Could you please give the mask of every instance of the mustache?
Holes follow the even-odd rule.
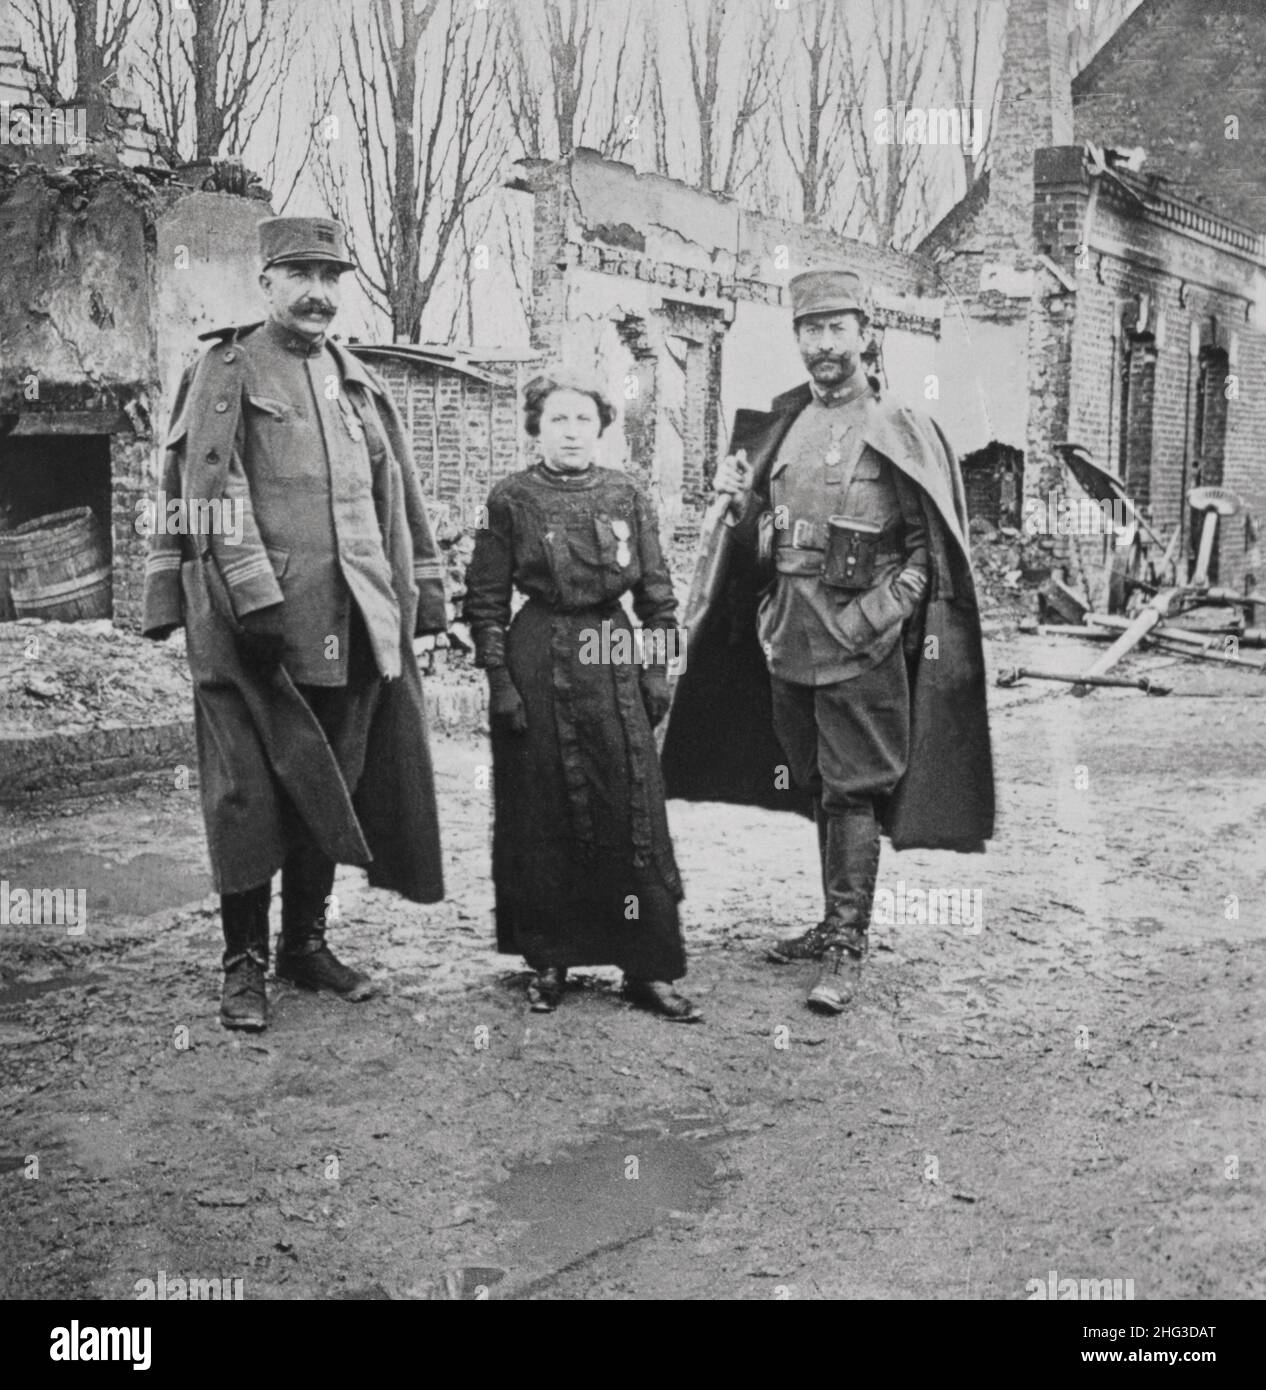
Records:
[[[306,300],[296,305],[292,311],[297,314],[332,317],[334,312],[333,307],[326,303]]]

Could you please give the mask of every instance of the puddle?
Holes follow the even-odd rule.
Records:
[[[208,872],[191,869],[186,861],[155,852],[141,852],[125,862],[116,862],[98,853],[65,846],[56,842],[36,842],[13,846],[3,875],[12,888],[69,888],[86,890],[89,915],[96,913],[138,917],[200,901],[212,891],[212,881]]]
[[[104,983],[108,978],[104,973],[72,972],[42,980],[32,981],[17,981],[0,988],[0,1008],[22,1003],[54,991],[89,984]]]
[[[521,1163],[504,1182],[489,1193],[507,1217],[529,1223],[518,1239],[517,1248],[523,1259],[558,1269],[591,1252],[651,1233],[673,1211],[702,1211],[712,1204],[717,1162],[703,1141],[650,1130],[622,1129],[579,1146],[552,1162]],[[669,1128],[699,1132],[702,1116],[669,1121]]]

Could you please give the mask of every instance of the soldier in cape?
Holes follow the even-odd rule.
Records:
[[[202,807],[225,941],[220,1021],[229,1029],[265,1028],[271,879],[282,872],[282,917],[276,977],[356,1001],[374,993],[369,977],[336,959],[326,942],[336,864],[367,865],[369,881],[422,903],[440,900],[443,889],[433,778],[414,638],[446,629],[445,578],[400,419],[380,378],[326,334],[339,304],[339,277],[352,267],[341,226],[330,219],[286,217],[260,223],[261,288],[271,310],[266,322],[209,333],[211,345],[181,381],[167,441],[161,488],[194,515],[212,519],[233,508],[233,527],[206,525],[199,534],[157,534],[147,560],[143,631],[158,641],[183,624],[193,682]]]
[[[970,562],[963,486],[953,451],[933,420],[894,401],[864,369],[871,296],[861,276],[847,270],[814,270],[790,281],[794,333],[811,380],[776,398],[769,412],[741,411],[713,487],[733,496],[710,581],[695,610],[684,615],[690,660],[676,688],[662,751],[667,796],[760,805],[812,815],[817,827],[825,910],[821,922],[769,950],[773,962],[815,961],[820,969],[806,1001],[818,1012],[841,1013],[859,988],[879,864],[881,830],[895,846],[979,851],[993,832],[994,798],[980,625]]]

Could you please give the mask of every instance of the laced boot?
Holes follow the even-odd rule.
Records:
[[[553,1012],[561,1003],[566,986],[567,967],[545,967],[538,971],[528,986],[528,994],[531,1011],[543,1013]]]
[[[312,847],[304,847],[288,856],[283,869],[283,909],[282,934],[276,961],[276,977],[307,989],[330,991],[351,1002],[359,1002],[374,996],[376,988],[368,976],[345,965],[335,956],[326,943],[326,903],[333,886],[335,865]]]
[[[818,977],[807,998],[808,1007],[817,1012],[831,1014],[842,1013],[858,992],[861,982],[862,966],[867,950],[867,933],[856,926],[842,928],[837,940],[823,957]]]
[[[231,1030],[262,1031],[267,1027],[267,1001],[265,980],[269,951],[269,925],[268,912],[272,885],[268,883],[251,890],[221,897],[221,910],[226,949],[223,958],[224,975],[219,1016],[221,1026]]]
[[[836,920],[828,918],[796,937],[780,940],[767,950],[766,957],[771,963],[785,964],[809,960],[814,961],[821,960],[836,938],[841,924]]]

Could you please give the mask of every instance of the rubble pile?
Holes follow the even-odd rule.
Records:
[[[51,732],[66,733],[120,724],[139,727],[192,719],[191,681],[186,661],[183,631],[159,645],[113,626],[109,620],[71,623],[25,618],[0,624],[0,738]]]
[[[1051,573],[1051,557],[1037,539],[1024,537],[1017,529],[1009,526],[996,527],[984,517],[974,517],[970,523],[971,556],[983,629],[987,637],[1013,632],[1022,620],[1032,617],[1036,610],[1038,590]]]

